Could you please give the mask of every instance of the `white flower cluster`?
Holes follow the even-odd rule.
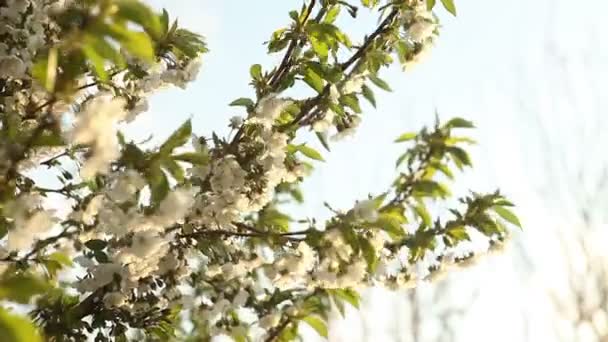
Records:
[[[55,24],[50,18],[51,13],[64,5],[63,1],[43,0],[8,0],[0,3],[0,35],[3,39],[0,43],[0,78],[24,79],[29,78],[28,73],[33,64],[33,59],[38,51],[45,46],[48,41],[53,38],[58,29]]]
[[[324,253],[320,259],[319,265],[315,269],[312,275],[313,280],[312,284],[326,288],[347,288],[345,287],[358,288],[366,284],[364,280],[367,274],[367,265],[364,259],[360,258],[354,258],[354,252],[350,244],[347,243],[340,231],[335,228],[326,233],[324,239],[328,245],[324,250]]]
[[[15,201],[8,204],[4,209],[4,213],[7,214],[7,219],[11,220],[14,226],[13,229],[9,230],[6,248],[11,251],[15,251],[20,252],[31,248],[35,240],[42,238],[44,234],[52,228],[56,221],[51,211],[41,209],[42,207],[42,199],[39,195],[32,193],[19,196]]]
[[[192,172],[202,178],[209,178],[211,190],[198,197],[196,208],[200,214],[191,219],[208,228],[229,228],[233,222],[238,222],[242,215],[260,210],[273,199],[275,187],[282,182],[292,182],[302,175],[303,170],[299,168],[289,171],[285,165],[286,149],[288,142],[288,136],[273,129],[272,124],[292,101],[279,98],[274,94],[261,99],[252,116],[247,120],[247,124],[256,125],[258,132],[243,148],[253,147],[261,151],[249,165],[241,165],[236,155],[228,154],[215,161],[206,170],[196,169]],[[258,177],[247,177],[248,173],[244,168],[260,170]]]
[[[184,67],[169,67],[164,63],[158,63],[151,66],[142,66],[147,73],[143,78],[134,80],[125,80],[125,72],[115,76],[114,81],[129,90],[129,93],[136,97],[137,101],[132,105],[125,119],[126,122],[132,122],[138,115],[147,111],[149,107],[147,97],[157,91],[168,88],[173,85],[183,89],[187,88],[187,84],[195,80],[200,70],[203,60],[199,57],[188,61]]]
[[[319,133],[324,133],[328,131],[333,125],[336,114],[333,110],[327,108],[327,110],[322,117],[314,122],[312,126],[313,130]],[[337,104],[341,96],[339,89],[336,85],[331,85],[329,89],[329,99],[332,104]]]
[[[81,144],[91,146],[91,154],[87,159],[81,170],[81,174],[83,178],[88,179],[93,177],[99,173],[107,173],[110,163],[120,155],[117,136],[116,135],[116,124],[125,117],[125,102],[122,98],[118,98],[109,93],[100,93],[85,104],[83,111],[77,114],[75,126],[71,133],[71,142],[76,145]]]
[[[368,73],[364,71],[364,73],[355,74],[346,80],[339,89],[335,84],[329,87],[329,97],[330,103],[339,105],[339,100],[342,95],[347,95],[361,92],[366,80]],[[332,136],[332,140],[337,141],[341,140],[354,134],[361,121],[360,117],[356,115],[349,115],[346,120],[342,120],[346,127],[339,127],[339,131]],[[312,129],[317,133],[326,134],[334,125],[334,121],[337,115],[331,108],[328,108],[321,117],[316,120],[312,125]]]
[[[357,202],[353,210],[356,218],[369,222],[375,222],[378,218],[378,210],[376,201],[370,199]]]
[[[341,93],[345,95],[361,92],[362,88],[365,83],[367,75],[367,73],[360,73],[354,75],[347,80],[343,85],[341,89]]]
[[[184,271],[183,265],[173,254],[169,253],[169,244],[174,238],[169,234],[165,234],[165,228],[181,220],[188,214],[194,203],[194,198],[199,189],[193,188],[178,188],[171,192],[160,204],[156,212],[151,215],[145,215],[134,206],[126,211],[118,204],[137,200],[136,194],[143,186],[143,181],[137,173],[131,171],[123,174],[118,177],[105,195],[95,196],[89,203],[85,210],[78,213],[83,222],[91,224],[97,222],[96,236],[90,236],[84,239],[106,237],[124,238],[128,234],[132,234],[130,244],[119,248],[109,248],[108,253],[111,264],[87,264],[91,277],[79,281],[78,288],[82,291],[92,291],[104,285],[113,280],[111,273],[119,274],[122,280],[121,285],[123,292],[138,286],[138,281],[154,274],[164,274],[170,271],[179,271],[183,275]],[[123,185],[118,192],[117,187]]]
[[[420,63],[427,58],[434,43],[438,26],[437,20],[434,16],[432,12],[427,10],[426,4],[420,4],[415,6],[408,19],[409,25],[407,29],[407,36],[412,42],[417,44],[416,50],[408,57],[403,66],[405,69],[409,69],[415,65]]]

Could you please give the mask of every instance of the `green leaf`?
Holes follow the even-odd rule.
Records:
[[[129,32],[125,39],[121,41],[122,46],[130,53],[135,56],[147,61],[154,61],[155,57],[154,47],[152,42],[150,38],[146,33],[140,32]]]
[[[405,133],[399,136],[394,142],[397,143],[404,142],[412,140],[416,138],[418,134],[413,132],[409,132],[411,133]]]
[[[506,221],[522,229],[522,227],[521,223],[518,218],[513,212],[508,209],[501,206],[493,206],[492,209],[502,218]]]
[[[162,162],[163,168],[179,183],[183,182],[185,178],[185,173],[181,166],[174,160],[172,159],[166,158],[162,160]]]
[[[6,310],[0,306],[0,336],[3,342],[42,342],[42,339],[34,324],[27,319],[23,317],[11,314]]]
[[[514,205],[513,203],[503,198],[500,198],[493,203],[496,205],[501,206],[505,207],[503,206],[513,207]]]
[[[289,224],[292,220],[292,218],[286,214],[285,214],[274,208],[265,208],[260,215],[258,222],[260,225],[266,228],[270,227],[275,229],[281,232],[287,232],[289,229]]]
[[[289,12],[289,14],[290,18],[296,22],[299,22],[299,16],[297,11],[293,10]]]
[[[398,168],[403,162],[407,158],[411,155],[407,152],[401,155],[400,155],[396,161],[396,168]]]
[[[333,289],[331,293],[336,297],[342,300],[347,302],[354,307],[358,309],[359,309],[360,305],[360,297],[358,293],[354,290],[350,289]]]
[[[209,156],[205,154],[198,153],[192,152],[189,152],[180,154],[174,155],[170,157],[177,161],[187,162],[196,165],[204,165],[208,164],[209,160]]]
[[[339,14],[341,9],[339,5],[334,5],[328,10],[324,20],[325,23],[334,23]]]
[[[307,316],[301,319],[309,325],[321,336],[325,338],[328,338],[328,331],[327,324],[320,318],[316,316]]]
[[[107,73],[105,69],[105,59],[94,49],[91,46],[85,45],[82,49],[86,57],[92,65],[94,71],[98,78],[103,81],[107,81],[108,77]]]
[[[342,103],[347,106],[351,109],[356,113],[361,113],[362,111],[359,104],[359,101],[356,95],[352,94],[347,94],[349,95],[343,95],[340,99],[340,103]]]
[[[109,259],[106,253],[105,253],[101,251],[95,251],[94,256],[95,259],[100,263],[109,263]]]
[[[312,69],[317,75],[331,83],[338,83],[342,79],[344,75],[342,71],[337,68],[333,68],[325,64],[320,63],[312,61],[307,63],[306,66]]]
[[[155,207],[157,205],[165,198],[169,191],[169,183],[167,179],[166,175],[159,166],[154,166],[148,171],[147,178],[150,184],[151,192],[151,197],[152,203]]]
[[[425,226],[429,227],[432,225],[432,221],[431,216],[427,209],[425,204],[421,201],[418,201],[417,205],[413,207],[415,212],[420,218],[424,224]]]
[[[107,245],[107,241],[98,239],[94,239],[86,242],[85,245],[88,248],[94,251],[99,251],[104,249]]]
[[[405,233],[401,225],[403,223],[405,223],[405,218],[401,215],[395,212],[384,212],[379,215],[377,222],[376,220],[373,225],[378,227],[383,230],[386,231],[393,240],[398,240],[404,237]]]
[[[435,163],[431,163],[431,167],[432,167],[437,170],[438,170],[444,174],[444,175],[450,179],[454,179],[454,175],[447,165],[442,164],[438,162],[433,162]]]
[[[388,195],[388,193],[386,192],[374,198],[374,203],[376,208],[380,208],[386,199],[386,198]]]
[[[304,144],[296,145],[296,149],[307,157],[316,160],[321,161],[325,161],[320,153],[314,149]]]
[[[315,132],[316,135],[323,147],[328,151],[330,151],[330,148],[328,143],[326,134],[318,132]]]
[[[378,77],[378,76],[372,74],[368,76],[368,77],[372,83],[373,83],[378,87],[386,91],[387,91],[391,92],[392,90],[388,84],[383,80]]]
[[[19,274],[12,274],[8,275],[6,273],[0,281],[0,299],[12,301],[22,304],[27,304],[32,296],[42,293],[48,289],[49,285],[45,282],[31,275]]]
[[[376,105],[376,100],[373,91],[367,85],[363,85],[362,88],[362,93],[365,99],[366,98],[375,109]]]
[[[47,259],[55,261],[61,264],[62,265],[70,267],[73,266],[73,263],[69,256],[65,254],[58,252],[54,252],[47,257]]]
[[[168,33],[169,29],[169,15],[167,11],[163,7],[162,13],[159,18],[160,23],[162,31],[162,34],[165,35]]]
[[[324,82],[322,78],[314,71],[310,68],[305,69],[304,78],[304,82],[308,84],[311,88],[315,89],[318,93],[322,93],[324,88]]]
[[[452,1],[454,0],[441,0],[442,3],[445,8],[449,12],[453,15],[456,16],[457,14],[454,2]]]
[[[447,235],[458,242],[466,240],[469,240],[470,238],[466,230],[465,226],[459,225],[458,226],[452,227],[447,230]]]
[[[261,80],[262,78],[262,68],[260,64],[255,64],[251,66],[250,70],[250,74],[253,79],[257,80]]]
[[[317,55],[321,61],[326,61],[329,54],[329,47],[327,43],[315,37],[311,37],[310,39],[311,45],[314,51]]]
[[[448,146],[450,147],[446,147],[446,151],[449,153],[457,167],[461,170],[463,169],[463,166],[471,166],[472,164],[470,158],[468,154],[464,149],[454,146]]]
[[[118,10],[115,15],[117,16],[138,24],[147,31],[146,32],[157,39],[161,37],[163,29],[160,18],[147,6],[142,2],[134,0],[119,0],[114,2],[118,6]]]
[[[375,272],[378,262],[378,258],[374,249],[370,241],[365,238],[361,238],[359,242],[363,256],[367,263],[369,272]]]
[[[451,128],[475,128],[474,124],[470,121],[460,118],[453,118],[446,123],[445,126]]]
[[[253,107],[255,103],[250,99],[248,98],[238,98],[230,103],[229,106],[236,106]]]
[[[427,10],[431,11],[434,7],[436,3],[436,0],[426,0],[427,8]]]
[[[120,67],[125,67],[124,58],[104,37],[100,37],[90,34],[85,34],[85,44],[86,44],[95,51],[95,53],[102,57],[103,59],[108,60]]]
[[[33,138],[32,142],[30,144],[31,147],[51,147],[64,146],[65,142],[60,131],[55,131],[45,130]]]
[[[168,155],[176,148],[182,146],[187,142],[188,142],[192,134],[192,129],[191,120],[189,119],[178,128],[161,146],[159,152],[162,155]]]
[[[430,180],[420,180],[413,185],[413,192],[414,196],[419,197],[434,197],[445,198],[450,195],[449,189],[444,185],[440,183]]]

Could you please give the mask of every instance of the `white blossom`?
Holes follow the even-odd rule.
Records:
[[[366,74],[357,74],[349,79],[345,82],[341,89],[341,93],[345,95],[346,95],[354,93],[359,93],[365,83],[366,78]]]
[[[125,202],[134,200],[134,195],[146,185],[146,182],[141,175],[137,171],[129,169],[124,172],[120,173],[110,188],[105,194],[113,201],[120,204]]]
[[[263,98],[259,100],[259,101],[254,111],[254,115],[249,121],[253,123],[259,123],[268,126],[272,125],[273,123],[279,116],[292,102],[292,101],[283,98],[279,98],[277,94],[269,94]]]
[[[418,42],[422,42],[433,35],[437,25],[431,21],[425,20],[419,20],[414,23],[409,27],[408,32],[409,36],[413,41]]]
[[[339,132],[333,136],[332,137],[331,139],[335,141],[339,141],[352,136],[355,134],[358,127],[360,125],[361,119],[359,116],[352,116],[348,127]]]
[[[38,195],[32,194],[21,195],[17,200],[6,205],[5,212],[12,221],[14,226],[8,233],[7,249],[13,251],[21,251],[31,248],[35,240],[41,238],[41,235],[51,229],[55,223],[56,219],[51,211],[41,209],[41,199]]]
[[[15,78],[22,78],[25,74],[26,66],[21,59],[15,56],[0,56],[0,78],[4,78],[8,77]]]
[[[198,188],[178,188],[168,194],[159,205],[158,216],[162,225],[169,225],[183,219],[195,203],[195,198]]]
[[[354,214],[358,219],[369,222],[375,222],[378,218],[378,212],[377,205],[375,201],[371,199],[367,200],[364,200],[357,203],[353,209]]]
[[[275,312],[272,313],[267,315],[261,318],[258,323],[260,327],[267,330],[272,328],[279,324],[281,317],[281,315]]]
[[[234,116],[230,118],[230,127],[235,129],[239,127],[243,124],[243,118],[240,116]]]
[[[335,112],[330,109],[328,109],[320,120],[315,121],[313,124],[313,130],[319,133],[322,133],[328,131],[331,126],[332,128],[334,118],[336,114],[335,113]]]
[[[407,61],[405,62],[403,66],[406,71],[426,60],[430,54],[430,51],[433,45],[432,40],[426,40],[421,46],[419,51],[411,55]]]
[[[120,98],[116,98],[107,93],[102,93],[91,100],[85,105],[84,109],[77,117],[75,126],[72,132],[72,142],[75,144],[85,144],[92,147],[91,156],[86,160],[81,172],[82,176],[86,179],[93,177],[96,173],[106,173],[110,162],[119,156],[118,144],[115,126],[118,121],[123,119],[126,114],[125,109],[125,101]]]

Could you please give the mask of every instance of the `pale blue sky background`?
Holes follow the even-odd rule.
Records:
[[[567,201],[577,175],[577,167],[584,161],[590,177],[606,162],[606,111],[608,104],[604,94],[608,84],[608,47],[606,43],[608,2],[601,0],[458,0],[459,17],[455,19],[440,9],[444,30],[428,62],[405,74],[395,67],[384,74],[394,93],[377,92],[378,110],[367,107],[361,128],[353,139],[333,145],[333,151],[305,184],[307,203],[301,212],[303,216],[324,217],[328,215],[321,204],[326,201],[339,208],[348,208],[354,200],[383,191],[394,175],[393,164],[401,148],[390,143],[396,135],[432,123],[435,108],[442,117],[461,116],[473,120],[479,128],[474,134],[480,145],[474,149],[475,169],[464,175],[458,189],[492,190],[498,186],[519,204],[519,211],[526,228],[517,245],[527,247],[526,258],[512,248],[506,256],[489,260],[476,271],[454,275],[462,288],[482,287],[482,292],[462,330],[465,341],[522,341],[526,325],[533,340],[551,341],[549,318],[551,310],[543,296],[551,282],[559,284],[560,268],[554,243],[542,239],[556,228],[575,229],[573,204]],[[186,27],[206,35],[211,52],[206,56],[200,78],[186,90],[170,90],[153,97],[150,112],[138,119],[146,130],[131,131],[135,136],[144,137],[154,132],[160,140],[190,116],[196,131],[205,134],[215,130],[227,133],[227,122],[232,115],[245,113],[226,105],[237,97],[252,96],[248,73],[249,66],[256,62],[270,68],[278,57],[268,57],[262,44],[274,30],[288,22],[287,11],[301,5],[301,0],[152,0],[155,6],[164,6]],[[399,325],[398,297],[383,294],[373,297],[375,303],[367,313],[374,318],[371,330],[375,341],[389,340],[382,328],[386,325]],[[333,332],[335,341],[360,341],[361,325],[355,316],[334,330],[351,334],[341,339]],[[369,20],[344,22],[346,30],[360,35],[371,28]],[[601,214],[607,203],[600,198],[594,201]],[[600,214],[597,221],[607,223]]]

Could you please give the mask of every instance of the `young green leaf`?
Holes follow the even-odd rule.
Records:
[[[150,185],[151,193],[151,197],[152,203],[155,207],[157,205],[165,198],[169,191],[169,183],[165,173],[161,169],[158,165],[154,165],[148,170],[147,179]]]
[[[303,154],[309,158],[320,161],[325,161],[320,153],[314,149],[304,144],[296,145],[296,149]]]
[[[311,315],[303,318],[301,320],[305,322],[310,326],[321,336],[325,338],[328,338],[328,329],[326,324],[320,317]]]
[[[4,300],[4,299],[22,304],[27,304],[30,300],[32,296],[43,293],[45,291],[49,288],[49,284],[38,278],[30,274],[5,274],[0,281],[0,300]]]
[[[0,308],[0,334],[3,342],[42,342],[42,339],[33,323],[23,317],[11,314],[1,307]]]
[[[371,272],[375,272],[378,262],[378,258],[374,249],[370,241],[365,238],[361,238],[359,242],[363,256],[368,266],[368,270]]]
[[[343,301],[347,302],[354,307],[358,309],[360,305],[360,297],[358,293],[354,290],[350,289],[334,289],[336,290],[331,290],[331,293],[336,297]]]
[[[365,99],[366,98],[375,109],[376,106],[376,101],[375,96],[372,90],[367,85],[363,85],[362,88],[362,93]]]
[[[502,218],[506,221],[520,228],[521,229],[522,227],[521,223],[516,215],[511,211],[501,206],[493,206],[492,209]]]
[[[442,3],[446,10],[455,16],[457,15],[456,8],[453,0],[441,0]]]
[[[385,81],[381,79],[377,76],[373,74],[368,76],[371,82],[375,84],[378,87],[386,91],[391,92],[392,90],[389,85]]]
[[[475,128],[474,124],[470,121],[460,118],[453,118],[446,123],[445,126],[451,128]]]
[[[397,143],[404,142],[412,140],[416,138],[418,134],[417,133],[409,132],[410,133],[405,133],[399,136],[394,142]]]
[[[316,135],[323,147],[328,151],[330,151],[330,148],[328,143],[326,134],[318,132],[315,132]]]
[[[171,156],[174,160],[179,161],[185,162],[196,165],[204,165],[208,163],[209,161],[209,156],[204,154],[191,152],[187,152],[185,153],[179,154]]]
[[[253,79],[257,80],[261,80],[262,78],[262,68],[260,64],[255,64],[251,66],[250,71],[250,75]]]
[[[238,98],[230,103],[229,106],[236,106],[253,107],[255,103],[250,99],[248,98]]]
[[[310,68],[305,69],[304,78],[304,82],[308,84],[311,88],[315,89],[318,93],[322,93],[324,88],[324,82],[322,78],[314,71]]]
[[[161,146],[159,150],[159,154],[167,156],[176,148],[182,146],[189,140],[192,134],[192,129],[191,120],[189,119],[180,126]]]

